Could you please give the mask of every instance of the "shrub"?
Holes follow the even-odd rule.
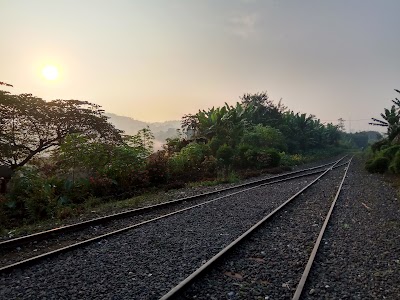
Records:
[[[400,172],[400,151],[396,152],[396,153],[389,166],[389,171],[395,174],[399,174]]]
[[[269,149],[265,150],[261,150],[257,158],[260,167],[278,167],[280,163],[281,158],[279,153],[274,149]]]
[[[184,182],[177,180],[179,181],[175,181],[170,183],[166,185],[164,189],[166,190],[164,191],[167,191],[175,189],[180,189],[185,187],[186,186]]]
[[[111,194],[115,191],[117,184],[117,182],[105,176],[95,176],[89,178],[90,186],[90,194],[95,197],[101,197],[106,196]]]
[[[395,145],[386,148],[380,151],[378,155],[388,158],[390,160],[392,160],[395,156],[398,151],[399,153],[400,147],[400,145]],[[383,148],[382,146],[381,150]]]
[[[248,145],[253,148],[260,149],[270,148],[274,148],[285,151],[287,147],[283,134],[279,130],[269,126],[263,126],[259,124],[255,126],[250,130],[246,130],[243,136],[241,144]]]
[[[227,144],[223,144],[225,145],[220,146],[218,150],[217,149],[216,157],[221,164],[222,165],[226,167],[228,167],[231,163],[233,159],[234,154],[234,150],[229,146]]]
[[[4,208],[6,213],[10,219],[16,218],[20,220],[24,219],[31,222],[47,218],[53,215],[56,205],[56,204],[53,186],[47,182],[35,168],[24,167],[15,173],[10,182],[10,188],[4,203],[5,207]]]
[[[367,161],[366,166],[366,170],[372,173],[383,173],[387,171],[390,161],[388,158],[384,157],[378,157],[371,160]]]
[[[301,154],[286,154],[285,152],[281,152],[280,154],[281,158],[281,164],[285,166],[294,166],[304,164],[306,161],[306,157]]]
[[[373,152],[374,153],[378,151],[382,150],[386,147],[388,147],[389,143],[390,142],[386,139],[384,139],[379,141],[378,141],[371,145],[371,148]]]
[[[156,185],[163,184],[167,181],[168,175],[168,157],[166,156],[166,152],[167,151],[163,150],[162,151],[158,151],[150,156],[147,163],[146,169],[147,169],[149,181],[151,185]]]
[[[185,147],[179,152],[170,157],[168,161],[168,166],[171,176],[174,177],[174,180],[179,180],[188,181],[195,180],[202,177],[202,173],[201,164],[204,160],[205,156],[210,155],[210,150],[207,145],[195,143],[191,143]]]
[[[61,195],[58,200],[59,200],[59,204],[65,205],[70,203],[79,204],[83,203],[87,198],[91,196],[91,188],[89,179],[81,178],[82,179],[74,180],[68,179],[64,181],[61,193]]]
[[[210,148],[213,155],[217,155],[216,154],[218,150],[224,143],[222,139],[220,137],[216,136],[212,138],[208,144]]]
[[[203,171],[203,176],[207,178],[217,177],[217,159],[213,156],[206,156],[204,160],[201,164],[201,168]]]

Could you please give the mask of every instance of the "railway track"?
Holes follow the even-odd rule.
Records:
[[[302,233],[306,230],[300,226],[294,228],[292,222],[297,218],[293,216],[288,225],[287,219],[289,215],[286,210],[293,200],[299,197],[307,198],[304,193],[330,171],[326,171],[259,221],[188,276],[160,298],[160,300],[177,299],[261,299],[291,298],[296,300],[305,298],[303,290],[314,260],[343,185],[352,159],[350,159],[345,169],[343,176],[331,202],[327,214],[323,216],[323,223],[315,240],[306,239]],[[289,238],[283,238],[288,233],[281,229],[286,228],[293,231]],[[322,219],[317,217],[311,223],[313,227]],[[287,252],[297,252],[294,260],[289,258],[293,253],[287,255]],[[314,213],[319,214],[327,208],[325,204],[324,209],[317,209]],[[304,238],[296,238],[296,231],[300,231],[299,236]],[[296,209],[301,210],[307,209],[298,205]],[[309,254],[308,261],[305,260],[305,252]],[[311,207],[321,201],[317,199],[316,203],[311,203]],[[309,251],[311,241],[313,245],[312,251]],[[298,245],[307,243],[303,249]],[[284,279],[277,283],[276,278]],[[278,265],[289,265],[285,268]],[[288,251],[284,248],[293,248]],[[296,214],[294,209],[290,212]],[[299,272],[304,267],[303,273]],[[268,247],[273,249],[266,251]],[[310,214],[310,219],[314,218]],[[302,263],[299,259],[304,259]]]
[[[344,159],[342,158],[335,162],[267,178],[254,181],[217,191],[175,200],[168,202],[112,215],[91,220],[14,239],[7,240],[0,243],[0,251],[3,261],[12,262],[4,264],[0,269],[0,272],[8,272],[14,269],[36,263],[40,260],[58,254],[78,248],[116,234],[124,232],[143,225],[152,222],[219,200],[236,195],[243,192],[258,188],[258,187],[322,173],[334,165],[339,166],[338,162]],[[117,230],[113,225],[109,231],[98,224],[109,224],[115,222],[122,222]],[[131,218],[129,226],[125,221],[128,218]],[[85,229],[90,232],[82,234]],[[23,245],[28,245],[25,250]],[[140,218],[145,214],[146,218]]]

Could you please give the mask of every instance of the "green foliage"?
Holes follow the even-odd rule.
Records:
[[[355,133],[353,134],[349,134],[349,138],[350,137],[357,148],[364,148],[368,146],[368,139],[369,139],[367,134],[363,133]]]
[[[279,166],[281,157],[280,156],[278,152],[274,149],[261,150],[258,158],[259,164],[262,167],[275,167]]]
[[[218,136],[214,136],[210,141],[208,144],[210,148],[213,155],[217,155],[216,154],[218,150],[224,143],[224,139]]]
[[[139,130],[137,134],[132,136],[128,136],[125,140],[127,144],[138,152],[141,156],[145,158],[152,154],[153,152],[154,140],[154,136],[148,126],[146,127],[148,128],[144,128],[140,130]]]
[[[230,165],[233,159],[233,157],[235,153],[231,146],[224,144],[217,150],[216,157],[222,166],[227,167]]]
[[[390,163],[389,167],[389,171],[392,173],[396,174],[400,174],[400,151],[397,151],[394,156]]]
[[[392,160],[395,156],[398,151],[399,153],[400,147],[400,145],[394,145],[389,147],[388,147],[381,150],[378,155],[384,157],[389,158],[387,159]]]
[[[168,158],[165,150],[161,151],[158,151],[150,156],[148,160],[146,168],[148,173],[150,184],[155,186],[166,183],[168,179]]]
[[[20,168],[10,181],[10,189],[2,208],[8,216],[9,219],[24,219],[30,222],[48,218],[52,215],[57,204],[55,198],[53,185],[52,186],[42,178],[35,168]]]
[[[380,156],[366,162],[366,169],[368,172],[375,173],[385,173],[388,169],[390,162],[390,161],[388,158]]]
[[[280,131],[276,129],[269,126],[263,126],[259,124],[245,131],[243,135],[241,144],[255,149],[274,148],[283,151],[287,149],[284,137]]]
[[[30,94],[12,95],[7,92],[0,91],[0,164],[4,164],[14,169],[18,167],[23,166],[28,162],[36,155],[50,148],[58,147],[66,136],[74,133],[84,135],[90,139],[101,141],[108,143],[121,143],[121,131],[118,130],[111,124],[107,120],[99,106],[86,101],[72,100],[55,100],[47,102]]]
[[[284,152],[282,152],[280,153],[281,159],[281,164],[284,166],[295,166],[300,165],[306,163],[307,160],[305,156],[301,154],[288,154]]]
[[[383,140],[378,141],[372,144],[371,146],[371,150],[375,153],[386,148],[390,145],[390,143],[387,139],[383,139]]]
[[[205,157],[210,154],[210,150],[208,146],[203,144],[195,143],[191,143],[185,147],[178,153],[176,153],[170,157],[168,163],[168,167],[172,177],[176,177],[182,180],[190,181],[201,177],[201,165]]]
[[[164,150],[166,150],[168,155],[172,155],[174,153],[180,152],[182,149],[183,148],[189,144],[189,140],[188,142],[187,140],[182,138],[182,136],[178,136],[180,137],[172,138],[168,138],[166,139],[166,143],[164,146]]]
[[[94,174],[97,172],[101,172],[113,156],[114,145],[111,145],[94,141],[90,141],[88,137],[77,134],[70,134],[65,137],[64,141],[61,145],[59,150],[57,159],[59,160],[61,168],[66,171],[71,170],[73,172],[81,170],[90,174]]]
[[[259,169],[266,168],[270,168],[279,166],[280,161],[281,157],[278,151],[274,149],[270,148],[259,150],[258,149],[242,147],[240,150],[240,163],[242,168],[254,168]]]
[[[390,143],[398,137],[400,133],[400,100],[396,98],[392,101],[394,105],[389,109],[384,108],[384,113],[381,113],[382,120],[376,118],[372,118],[373,122],[369,123],[371,125],[386,127],[387,127],[387,135],[389,143]],[[396,92],[400,93],[400,91],[395,89]]]

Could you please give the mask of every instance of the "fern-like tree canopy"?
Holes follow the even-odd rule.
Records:
[[[65,137],[70,134],[80,134],[92,139],[101,141],[107,143],[122,143],[121,131],[115,128],[108,120],[100,106],[86,101],[74,100],[60,100],[46,101],[40,98],[27,94],[13,95],[5,91],[0,91],[0,165],[4,165],[13,169],[23,166],[27,163],[36,155],[52,147],[57,147],[61,145]]]

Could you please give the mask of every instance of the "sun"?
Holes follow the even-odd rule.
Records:
[[[45,79],[53,81],[54,80],[56,80],[59,76],[58,68],[53,65],[46,65],[42,70],[42,75],[43,75]]]

